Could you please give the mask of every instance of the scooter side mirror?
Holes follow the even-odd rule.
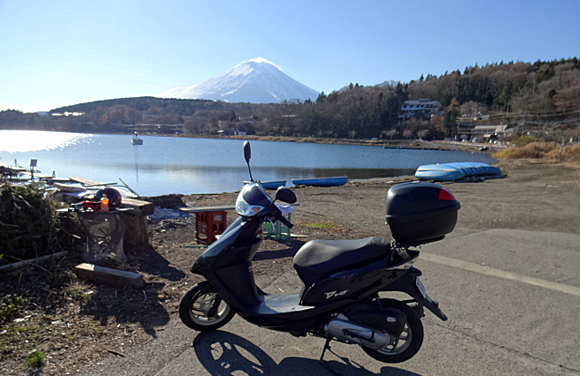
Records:
[[[251,150],[250,144],[249,141],[245,141],[243,145],[244,151],[245,160],[247,164],[250,177],[250,181],[252,182],[254,181],[252,175],[250,166]]]
[[[286,203],[291,204],[295,203],[297,200],[296,196],[294,192],[288,188],[284,187],[279,187],[276,191],[275,195],[275,199]]]
[[[250,163],[249,162],[251,158],[251,149],[249,141],[245,141],[243,146],[244,148],[244,155],[246,163]]]

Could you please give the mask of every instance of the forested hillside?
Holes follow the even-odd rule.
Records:
[[[536,128],[547,134],[554,130],[576,131],[580,122],[580,62],[575,58],[550,61],[496,63],[470,67],[445,73],[440,76],[427,75],[408,83],[386,82],[372,86],[349,85],[342,89],[327,94],[321,93],[317,100],[300,103],[265,104],[231,103],[202,100],[164,99],[150,97],[126,98],[86,103],[54,109],[46,116],[9,111],[0,112],[0,129],[41,129],[86,132],[129,132],[138,125],[153,132],[168,129],[196,135],[245,133],[249,134],[282,136],[356,138],[439,138],[455,135],[459,122],[471,122],[517,126],[518,132]],[[441,102],[444,112],[444,116],[402,121],[400,116],[401,106],[405,100],[425,98]],[[157,125],[173,125],[169,129]]]

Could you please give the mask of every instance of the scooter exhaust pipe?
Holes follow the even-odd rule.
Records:
[[[392,338],[387,334],[379,330],[357,324],[350,321],[340,314],[339,318],[332,319],[325,325],[324,329],[325,333],[331,335],[340,341],[353,343],[370,348],[375,349],[382,348],[388,345]]]

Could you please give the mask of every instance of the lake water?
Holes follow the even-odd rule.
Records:
[[[77,176],[106,183],[123,181],[140,195],[149,196],[173,193],[191,194],[198,193],[216,193],[237,191],[249,177],[243,154],[243,141],[224,139],[199,139],[168,137],[140,136],[145,142],[140,146],[133,146],[129,135],[103,135],[34,131],[0,130],[0,162],[13,165],[15,158],[21,166],[28,167],[31,159],[38,159],[37,169],[42,171],[42,175],[50,175],[54,171],[57,177]],[[468,161],[490,163],[496,162],[483,153],[398,149],[386,149],[376,146],[366,146],[260,141],[251,141],[252,153],[251,167],[254,179],[265,181],[287,180],[287,186],[291,186],[291,179],[345,175],[352,179],[413,175],[417,167],[426,164]]]

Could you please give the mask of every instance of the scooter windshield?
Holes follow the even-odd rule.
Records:
[[[236,212],[240,215],[246,217],[251,217],[261,212],[272,205],[273,200],[259,183],[251,183],[244,186],[244,187],[239,194],[236,201]]]

